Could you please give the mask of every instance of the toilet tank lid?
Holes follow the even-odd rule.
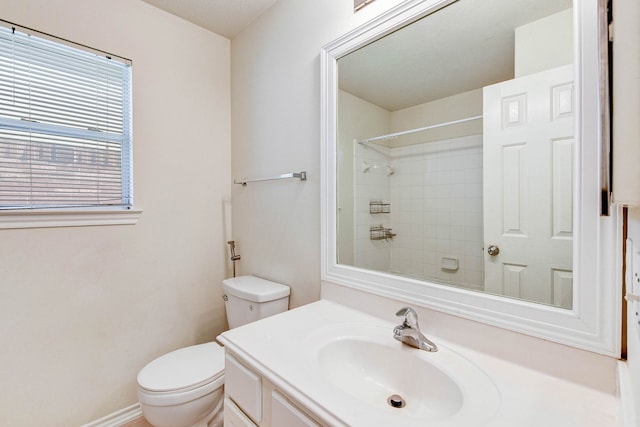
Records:
[[[245,299],[254,302],[267,302],[283,298],[290,295],[290,288],[285,285],[253,276],[238,276],[240,277],[230,278],[223,280],[223,287],[224,291],[239,298]]]

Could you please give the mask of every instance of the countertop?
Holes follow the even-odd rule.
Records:
[[[336,391],[333,385],[322,380],[314,360],[314,332],[333,326],[339,329],[341,325],[363,324],[388,329],[391,338],[394,325],[381,319],[327,300],[322,300],[225,332],[217,339],[250,366],[329,426],[363,426],[384,425],[370,419],[366,406],[359,408],[352,401],[336,397]],[[454,352],[470,361],[484,372],[496,386],[500,397],[500,406],[492,417],[478,425],[494,427],[574,427],[605,427],[618,425],[619,409],[619,399],[614,396],[560,379],[448,342],[444,338],[430,336],[427,330],[421,331],[440,347]]]

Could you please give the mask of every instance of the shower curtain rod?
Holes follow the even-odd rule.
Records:
[[[427,130],[446,126],[456,124],[462,123],[475,120],[481,119],[483,118],[482,114],[477,116],[475,116],[461,119],[427,126],[389,134],[384,135],[370,138],[362,139],[356,139],[354,140],[360,144],[365,144],[376,141],[390,139],[400,136],[410,134]]]

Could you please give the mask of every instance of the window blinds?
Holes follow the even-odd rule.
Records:
[[[0,26],[0,209],[119,206],[132,207],[131,86],[131,65],[129,61],[116,59],[106,54],[75,46],[13,27]]]

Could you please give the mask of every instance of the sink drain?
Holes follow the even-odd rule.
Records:
[[[405,400],[399,395],[395,394],[392,394],[387,400],[388,404],[393,407],[396,408],[403,408],[406,404]]]

